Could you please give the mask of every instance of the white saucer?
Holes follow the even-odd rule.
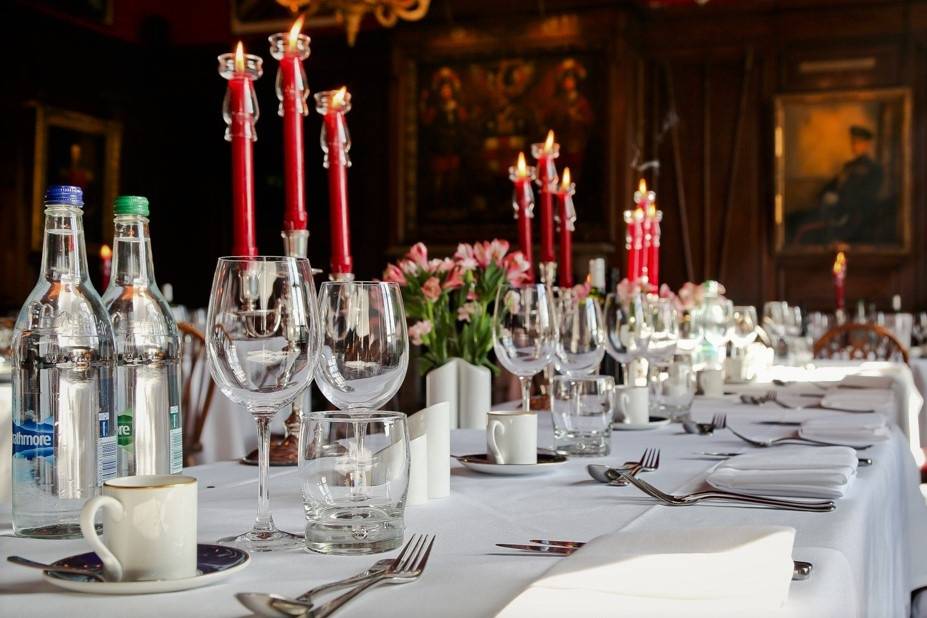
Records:
[[[552,470],[566,463],[567,457],[548,450],[539,450],[537,456],[539,461],[535,464],[500,464],[489,462],[487,454],[478,454],[454,456],[462,465],[474,471],[485,474],[505,476],[516,476],[541,474]]]
[[[634,431],[654,429],[665,426],[670,423],[670,419],[665,417],[651,416],[649,422],[643,423],[612,423],[612,431]]]
[[[45,581],[62,588],[73,591],[92,594],[114,595],[164,593],[186,590],[207,586],[225,579],[247,567],[252,559],[246,551],[232,547],[219,545],[199,544],[197,548],[197,575],[184,579],[125,582],[101,582],[86,576],[56,573],[42,573]],[[102,565],[94,552],[63,558],[53,564],[57,565],[67,565],[102,570]]]

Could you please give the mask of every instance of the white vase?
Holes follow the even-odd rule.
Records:
[[[426,405],[430,406],[442,401],[448,402],[450,409],[450,424],[451,428],[486,429],[487,414],[491,407],[491,371],[484,367],[474,365],[460,358],[452,358],[447,363],[429,372],[426,376]]]

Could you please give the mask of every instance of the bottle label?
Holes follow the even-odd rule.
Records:
[[[98,484],[102,485],[102,483],[116,477],[117,469],[116,461],[117,441],[116,436],[100,437],[98,441],[97,448],[98,476]]]
[[[54,454],[54,421],[50,416],[38,423],[28,420],[19,425],[14,421],[12,427],[12,449],[13,457],[29,460],[37,458],[52,458]]]
[[[122,414],[118,415],[117,420],[117,439],[119,447],[124,448],[133,446],[133,411],[130,407]]]
[[[170,474],[181,473],[183,466],[183,440],[180,407],[176,405],[170,407]]]

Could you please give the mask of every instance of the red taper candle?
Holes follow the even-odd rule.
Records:
[[[276,91],[280,104],[277,113],[283,118],[284,134],[284,200],[285,204],[283,226],[284,231],[307,229],[308,220],[305,202],[305,188],[303,130],[304,117],[308,114],[307,98],[309,93],[303,62],[310,54],[310,37],[300,33],[304,20],[300,16],[288,33],[277,33],[269,37],[271,55],[280,62],[276,82]]]
[[[534,205],[534,196],[531,183],[536,179],[536,167],[526,165],[524,153],[520,151],[516,166],[509,167],[509,178],[514,183],[513,203],[514,217],[517,221],[519,245],[520,250],[529,265],[529,269],[526,275],[529,283],[534,281],[533,268],[532,224]]]
[[[243,44],[239,42],[234,54],[228,53],[219,56],[219,74],[229,82],[223,105],[223,117],[227,125],[225,139],[231,142],[232,158],[233,239],[232,254],[239,256],[258,256],[255,235],[253,157],[253,143],[256,139],[255,125],[260,113],[252,82],[262,76],[262,61],[260,57],[244,53]]]
[[[641,277],[641,270],[640,255],[642,247],[642,224],[643,214],[640,209],[635,208],[624,212],[624,220],[626,224],[626,259],[627,257],[626,276],[627,280],[632,283]]]
[[[660,259],[660,242],[661,231],[662,211],[656,210],[655,206],[651,204],[648,215],[651,219],[651,231],[650,254],[648,260],[648,277],[651,284],[659,289]]]
[[[537,161],[537,182],[539,186],[540,198],[540,259],[542,263],[555,261],[554,249],[553,194],[557,189],[558,176],[554,161],[559,155],[559,144],[555,143],[553,130],[550,130],[544,143],[531,144],[532,155]]]
[[[335,277],[353,273],[353,266],[350,247],[347,180],[346,171],[350,164],[349,152],[351,145],[345,115],[351,108],[351,96],[344,87],[338,90],[315,93],[316,109],[323,117],[323,126],[321,138],[321,146],[325,154],[324,165],[328,170],[331,241],[331,275]]]
[[[564,288],[573,287],[572,249],[572,234],[575,229],[576,216],[572,197],[575,192],[575,184],[571,182],[571,177],[569,167],[564,169],[561,185],[557,193],[558,201],[558,212],[556,218],[559,228],[559,240],[560,258],[558,271],[560,286]]]

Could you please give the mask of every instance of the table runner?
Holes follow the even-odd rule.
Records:
[[[654,432],[614,432],[612,456],[601,458],[574,458],[553,474],[523,478],[483,476],[453,464],[450,497],[407,509],[407,531],[438,533],[438,541],[426,575],[419,583],[379,589],[347,606],[343,616],[488,616],[496,613],[559,558],[511,554],[493,547],[496,542],[522,542],[532,538],[587,539],[622,528],[768,523],[794,526],[798,530],[795,558],[815,562],[814,577],[792,585],[789,602],[776,616],[903,616],[911,589],[927,584],[927,511],[917,485],[917,473],[903,434],[896,428],[891,440],[866,451],[876,465],[862,470],[860,477],[834,513],[816,514],[711,506],[672,508],[658,506],[632,488],[614,488],[592,482],[585,473],[586,463],[619,463],[639,456],[645,446],[663,449],[661,469],[647,478],[663,490],[697,488],[714,462],[696,457],[696,451],[750,448],[725,431],[711,437],[684,435],[679,425],[670,425]],[[59,592],[30,571],[7,566],[0,571],[0,613],[33,616],[64,613],[70,616],[130,615],[137,617],[164,615],[241,616],[247,614],[232,597],[238,591],[271,591],[293,596],[312,586],[359,571],[377,558],[322,556],[298,552],[256,555],[250,568],[221,585],[182,593],[140,597],[88,596]],[[200,479],[199,538],[203,543],[248,528],[255,511],[256,469],[227,462],[194,467],[186,471]],[[300,531],[303,520],[296,469],[272,469],[271,488],[277,524],[286,529]],[[51,560],[87,550],[83,541],[38,541],[10,538],[9,508],[0,513],[2,553]],[[702,400],[696,402],[694,415],[704,418],[719,410],[752,432],[785,435],[789,428],[754,425],[753,421],[776,416],[772,409]],[[451,437],[453,454],[483,452],[484,434],[473,430],[456,430]],[[539,414],[541,446],[553,444],[549,415]]]

